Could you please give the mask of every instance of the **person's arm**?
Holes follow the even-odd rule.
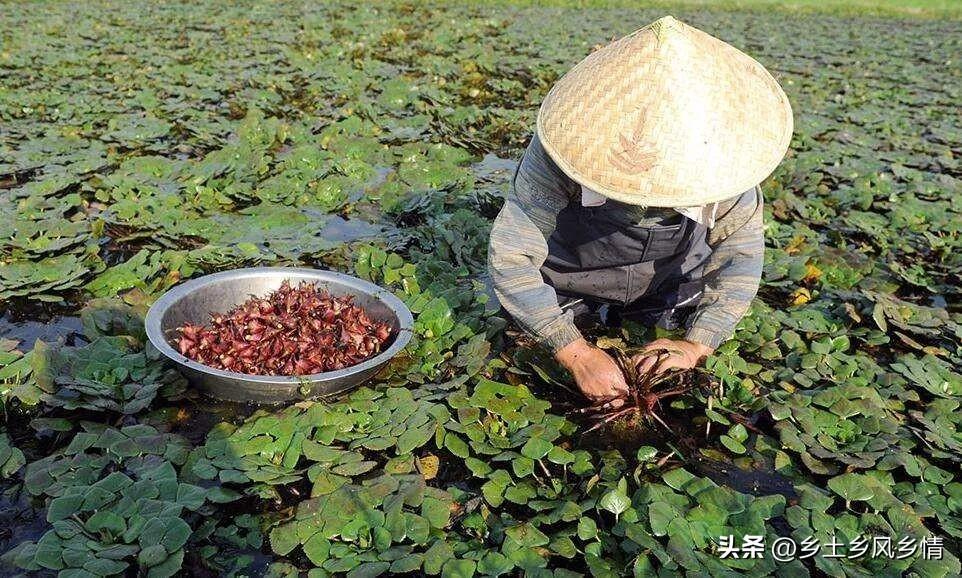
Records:
[[[555,290],[545,282],[540,271],[548,255],[547,240],[555,230],[557,214],[569,203],[572,183],[551,160],[535,135],[526,151],[513,180],[510,194],[492,227],[488,255],[488,264],[496,296],[506,311],[511,315],[521,328],[555,352],[582,336],[575,326],[570,312],[566,313],[560,308]]]
[[[558,361],[570,371],[581,391],[588,397],[597,400],[626,396],[627,388],[623,374],[612,358],[602,350],[587,343],[575,325],[571,312],[562,312],[554,289],[543,280],[540,270],[548,255],[547,240],[555,230],[557,216],[577,191],[577,187],[551,160],[535,135],[524,156],[514,179],[511,192],[493,225],[489,244],[488,263],[495,295],[506,310],[524,330],[553,351]]]
[[[703,276],[705,280],[702,297],[696,310],[689,318],[685,338],[681,340],[659,339],[648,344],[633,359],[640,371],[645,372],[658,364],[660,372],[670,369],[692,369],[732,335],[736,326],[747,311],[758,289],[762,272],[764,252],[763,203],[760,189],[756,186],[734,200],[718,205],[721,212],[709,234],[708,241],[713,250],[705,264]],[[667,357],[659,357],[667,351]]]
[[[763,203],[761,189],[757,186],[740,196],[730,208],[716,219],[715,225],[710,231],[708,240],[713,250],[705,265],[704,272],[705,286],[697,309],[689,319],[685,339],[691,342],[702,344],[713,350],[732,336],[735,328],[750,306],[758,290],[762,273],[764,256]]]

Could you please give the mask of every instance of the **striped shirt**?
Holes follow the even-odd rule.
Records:
[[[540,270],[548,255],[547,240],[555,230],[557,215],[571,202],[580,202],[581,186],[564,174],[551,159],[535,136],[526,151],[515,175],[509,195],[492,228],[488,254],[488,265],[494,292],[501,304],[523,329],[541,343],[555,351],[581,337],[570,311],[562,311],[555,290],[545,282]],[[703,269],[703,294],[695,310],[688,318],[685,339],[715,348],[731,336],[737,324],[747,311],[758,289],[762,271],[764,246],[762,196],[757,186],[747,192],[718,204],[715,221],[708,233],[708,242],[712,249]],[[636,207],[639,214],[635,221],[641,225],[658,221],[671,209]]]

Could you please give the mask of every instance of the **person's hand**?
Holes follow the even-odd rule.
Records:
[[[647,344],[640,353],[633,355],[632,360],[641,376],[657,364],[659,357],[663,360],[657,369],[659,373],[672,369],[678,369],[685,370],[694,368],[706,357],[713,352],[712,348],[702,344],[683,340],[673,340],[661,338]]]
[[[569,344],[557,351],[555,355],[557,360],[570,371],[583,394],[594,402],[622,398],[628,396],[628,388],[623,372],[611,356],[604,351],[589,344],[582,338]]]

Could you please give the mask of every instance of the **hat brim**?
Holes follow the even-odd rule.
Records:
[[[788,148],[793,130],[792,110],[786,95],[771,74],[757,61],[720,40],[668,17],[644,28],[589,55],[554,85],[539,110],[536,131],[547,153],[571,179],[607,197],[630,204],[664,207],[698,206],[731,198],[760,183],[775,170]]]

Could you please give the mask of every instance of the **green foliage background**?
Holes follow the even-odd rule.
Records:
[[[650,442],[617,450],[587,444],[566,414],[565,378],[539,351],[514,346],[479,290],[488,230],[514,163],[532,131],[536,106],[557,77],[597,45],[664,15],[662,8],[442,4],[429,10],[412,3],[0,3],[0,300],[9,319],[80,315],[84,332],[62,343],[0,341],[4,431],[0,440],[3,516],[35,514],[34,532],[0,538],[7,570],[85,577],[141,572],[146,575],[374,575],[409,572],[433,575],[727,575],[958,576],[962,520],[959,297],[962,128],[960,124],[962,24],[948,20],[884,19],[687,7],[675,15],[749,52],[775,73],[793,101],[797,129],[791,152],[766,184],[766,269],[760,295],[734,337],[709,360],[707,372],[716,387],[686,397],[665,413],[683,416],[691,443],[653,432]],[[342,401],[259,410],[225,409],[192,396],[183,379],[145,348],[141,318],[147,303],[179,280],[207,272],[258,264],[323,266],[348,271],[391,287],[417,314],[416,340],[382,377]],[[943,561],[817,558],[793,563],[718,557],[719,538],[727,534],[852,539],[860,534],[945,538]],[[646,332],[630,326],[610,337],[638,344]]]

